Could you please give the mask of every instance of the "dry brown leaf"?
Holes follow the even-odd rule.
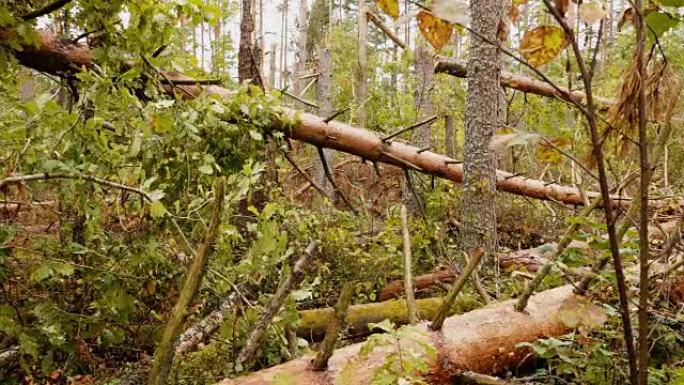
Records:
[[[428,11],[422,10],[417,15],[418,25],[423,35],[434,48],[438,51],[449,42],[453,31],[453,27],[449,22],[437,17]]]

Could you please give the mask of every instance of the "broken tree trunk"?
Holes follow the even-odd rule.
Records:
[[[576,296],[569,285],[539,293],[532,297],[526,313],[516,312],[513,307],[514,301],[507,301],[449,318],[445,322],[441,331],[436,332],[428,331],[426,323],[420,325],[424,333],[412,337],[434,347],[438,353],[434,358],[423,356],[429,362],[430,371],[424,375],[431,384],[448,384],[457,372],[468,370],[485,374],[497,373],[518,366],[529,357],[529,349],[516,346],[523,342],[532,342],[540,338],[563,335],[571,330],[560,321],[561,304],[566,300]],[[222,381],[219,385],[261,385],[281,383],[296,383],[300,385],[321,385],[338,383],[344,375],[345,383],[360,385],[370,383],[376,370],[385,363],[385,357],[395,352],[396,346],[415,346],[415,342],[399,340],[396,345],[374,349],[368,356],[361,358],[359,352],[363,343],[354,344],[335,351],[329,362],[328,371],[318,372],[311,369],[311,356],[305,356],[274,367],[259,371],[244,377]],[[419,354],[424,349],[415,349]]]
[[[463,168],[461,163],[453,159],[430,151],[419,151],[419,148],[398,142],[383,141],[376,133],[335,121],[327,122],[322,117],[281,107],[283,119],[275,124],[275,128],[283,131],[291,138],[325,148],[329,148],[355,155],[367,160],[382,162],[405,168],[409,168],[442,178],[461,184],[463,177]],[[38,31],[39,39],[37,45],[26,46],[14,53],[21,64],[37,70],[59,75],[73,74],[82,68],[91,68],[93,63],[88,46],[78,43],[64,42],[48,31]],[[496,174],[497,189],[503,191],[532,198],[555,201],[566,204],[581,206],[584,202],[577,188],[539,180],[529,179],[524,176],[498,170]],[[184,96],[206,93],[229,99],[233,94],[229,89],[213,85],[197,85],[179,84],[174,86],[166,85],[165,90],[170,93],[179,89],[185,92]],[[170,80],[189,82],[194,79],[172,73],[164,73]],[[625,205],[629,203],[629,198],[614,196],[613,203],[617,205]],[[7,31],[0,31],[0,41],[9,39],[14,35]],[[592,199],[600,194],[596,192],[587,192],[588,198]],[[288,121],[298,121],[293,125],[286,124]]]
[[[565,92],[560,92],[550,85],[542,81],[531,78],[503,72],[500,79],[500,83],[502,86],[518,90],[526,93],[530,93],[542,96],[558,98],[568,101],[584,102],[586,96],[584,92],[580,91],[570,91],[562,87],[558,87]],[[461,78],[468,78],[466,63],[454,59],[441,58],[435,68],[435,73],[442,73]],[[594,101],[606,107],[616,103],[611,99],[594,96]]]

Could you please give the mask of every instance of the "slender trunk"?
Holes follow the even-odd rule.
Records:
[[[455,144],[456,140],[455,135],[455,119],[453,115],[445,115],[445,129],[446,155],[451,158],[455,158]]]
[[[431,92],[433,87],[434,67],[432,56],[426,41],[420,37],[415,52],[415,72],[417,76],[417,86],[414,95],[414,108],[416,109],[418,120],[433,115],[433,106],[431,98]],[[426,147],[431,145],[431,124],[426,124],[414,131],[412,141],[417,147],[421,148]]]
[[[209,227],[204,240],[197,249],[191,266],[189,270],[182,290],[163,333],[162,339],[157,348],[153,365],[148,378],[148,385],[166,385],[174,354],[174,345],[179,335],[189,307],[199,289],[203,279],[209,255],[219,231],[224,204],[225,192],[225,181],[221,178],[216,181],[214,189],[215,204]]]
[[[358,104],[357,121],[358,125],[365,125],[366,121],[366,113],[365,104],[367,96],[367,27],[368,23],[367,18],[365,0],[359,0],[358,3],[358,82],[356,99]]]
[[[332,55],[327,47],[320,47],[318,50],[318,76],[316,89],[317,99],[320,108],[319,115],[324,116],[329,116],[333,113],[332,92]],[[320,161],[316,163],[315,180],[320,187],[326,192],[329,197],[334,197],[334,189],[330,182],[326,176],[322,163]],[[333,163],[334,159],[334,151],[329,149],[324,149],[323,153],[327,163],[331,167],[333,173],[334,169]]]
[[[270,87],[272,88],[276,87],[276,80],[277,58],[277,44],[272,42],[270,54],[269,73]]]
[[[638,90],[637,99],[638,125],[640,165],[640,186],[639,245],[640,249],[639,256],[639,265],[640,269],[639,280],[638,336],[638,385],[647,385],[648,369],[648,363],[650,354],[649,336],[650,332],[649,327],[649,246],[650,246],[648,225],[649,221],[649,189],[652,171],[649,162],[647,123],[647,115],[645,95],[646,71],[644,62],[645,46],[645,22],[642,9],[642,0],[635,0],[636,20],[636,68],[641,84]]]
[[[411,242],[411,238],[408,227],[408,220],[407,207],[402,204],[400,213],[402,226],[404,263],[404,292],[406,297],[406,301],[408,313],[408,320],[410,324],[415,324],[417,321],[416,305],[413,286],[412,263]]]
[[[301,95],[302,89],[302,80],[299,78],[306,73],[306,64],[308,59],[307,50],[307,37],[308,27],[307,23],[308,19],[308,15],[307,0],[300,0],[299,9],[297,17],[298,29],[298,35],[297,60],[294,73],[293,86],[296,95],[303,96]]]

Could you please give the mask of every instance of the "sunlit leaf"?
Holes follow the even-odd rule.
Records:
[[[164,216],[166,212],[166,210],[163,204],[159,201],[155,201],[150,204],[150,215],[154,218],[160,218]]]
[[[440,50],[445,45],[449,42],[453,31],[453,28],[450,23],[442,19],[427,11],[421,10],[417,15],[418,25],[423,35],[436,50]]]
[[[400,13],[398,0],[377,0],[376,3],[383,12],[391,17],[396,20],[399,16]]]
[[[581,20],[589,24],[594,24],[602,19],[607,16],[607,12],[604,6],[601,2],[597,1],[592,1],[583,3],[579,7],[579,15]]]
[[[540,26],[526,32],[520,45],[520,50],[524,58],[533,66],[537,67],[550,62],[559,54],[566,44],[564,32],[560,27],[552,26]]]
[[[468,3],[458,0],[434,0],[432,4],[432,13],[437,17],[454,24],[467,25],[470,23],[470,19],[468,11]]]

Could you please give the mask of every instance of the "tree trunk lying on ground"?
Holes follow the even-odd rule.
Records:
[[[285,132],[291,138],[319,146],[349,153],[370,161],[377,161],[404,168],[409,168],[442,178],[461,183],[463,176],[463,168],[462,164],[448,157],[428,151],[421,151],[417,148],[403,143],[385,141],[376,133],[335,121],[326,123],[324,118],[283,107],[279,109],[285,118],[274,127]],[[52,33],[38,30],[39,40],[36,46],[28,45],[14,53],[21,64],[34,69],[62,76],[72,74],[83,68],[91,68],[93,64],[88,45],[61,40]],[[572,205],[581,206],[584,202],[577,188],[528,178],[524,176],[498,170],[496,176],[497,189],[514,194],[545,200],[550,200]],[[205,93],[228,99],[233,93],[229,90],[215,85],[190,85],[193,79],[169,72],[162,72],[166,78],[184,84],[164,85],[165,90],[170,93],[181,90],[181,96],[194,96]],[[613,202],[618,205],[625,205],[631,199],[615,196]],[[0,31],[0,41],[12,38],[13,34],[7,31]],[[297,115],[299,123],[292,127],[286,127],[285,121],[290,121]],[[587,192],[589,200],[597,196],[598,192]]]
[[[560,321],[561,306],[564,301],[575,296],[570,285],[534,294],[524,314],[513,309],[514,301],[507,301],[448,318],[440,332],[429,331],[426,323],[419,325],[425,333],[413,337],[437,349],[437,358],[431,359],[423,355],[428,361],[430,370],[424,377],[433,384],[450,384],[452,377],[461,371],[472,371],[485,374],[495,374],[518,366],[529,357],[529,349],[516,347],[521,342],[532,342],[540,338],[563,335],[571,330]],[[278,384],[319,385],[342,383],[358,385],[369,384],[376,370],[385,363],[387,356],[398,346],[405,347],[416,346],[415,342],[401,339],[396,345],[374,349],[368,356],[361,358],[358,353],[363,343],[354,344],[337,350],[330,360],[327,371],[319,372],[312,370],[310,366],[311,356],[305,356],[271,368],[265,369],[244,377],[222,381],[219,385],[255,385]],[[417,353],[424,350],[416,348]]]
[[[546,82],[527,77],[504,72],[502,73],[500,82],[502,86],[518,90],[526,93],[530,93],[542,96],[558,98],[568,101],[584,102],[586,97],[585,93],[577,90],[569,92],[566,88],[560,87],[558,88],[564,92],[560,92]],[[443,73],[462,78],[467,78],[467,71],[465,62],[452,59],[441,58],[435,68],[435,73]],[[601,97],[593,96],[594,101],[606,107],[615,104],[614,100]]]

